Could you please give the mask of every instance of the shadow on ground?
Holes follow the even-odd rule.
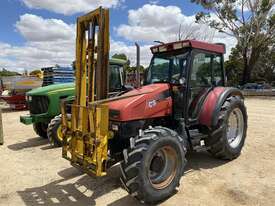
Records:
[[[63,178],[40,187],[28,188],[23,191],[18,191],[18,193],[26,205],[29,206],[43,205],[52,206],[61,206],[90,205],[96,205],[95,199],[96,199],[121,187],[121,184],[119,178],[120,172],[118,166],[115,166],[109,170],[108,176],[100,178],[93,178],[87,175],[82,175],[79,171],[74,168],[69,168],[57,173]],[[135,206],[136,205],[140,205],[132,198],[127,196],[118,201],[111,204],[112,206],[127,205]],[[119,192],[114,194],[114,197],[119,196],[125,196],[126,193],[119,195],[120,190]],[[79,178],[75,181],[71,179]]]
[[[221,166],[222,165],[227,163],[229,161],[222,160],[215,158],[210,154],[207,152],[189,152],[186,157],[188,162],[187,161],[187,165],[185,169],[186,172],[189,172],[193,170],[209,169]]]
[[[49,143],[49,142],[48,140],[48,145],[46,145],[40,148],[42,150],[49,150],[59,148]]]
[[[129,195],[125,195],[121,190],[115,190],[123,186],[122,185],[119,179],[120,175],[120,171],[118,166],[113,166],[108,172],[108,176],[97,178],[93,178],[87,175],[83,175],[76,169],[72,167],[61,171],[57,174],[63,178],[40,187],[28,188],[23,191],[17,191],[27,206],[43,205],[52,206],[94,205],[96,205],[96,199],[108,193],[113,192],[109,197],[113,196],[114,201],[108,206],[120,206],[129,205],[133,206],[140,205],[136,200]],[[217,167],[227,162],[212,158],[208,153],[191,153],[187,155],[188,163],[186,169],[186,173],[196,170],[212,168]],[[116,197],[122,197],[119,199]]]
[[[40,137],[35,137],[37,138],[31,138],[26,140],[26,141],[13,144],[6,146],[10,149],[14,151],[18,151],[24,149],[40,146],[47,144],[48,144],[48,139],[44,139]]]

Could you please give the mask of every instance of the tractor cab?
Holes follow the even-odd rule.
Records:
[[[173,101],[173,115],[176,119],[181,118],[185,118],[187,124],[197,123],[199,112],[203,102],[209,92],[214,88],[218,86],[225,86],[225,79],[223,65],[223,54],[225,53],[225,49],[224,45],[207,43],[194,40],[185,40],[182,41],[159,45],[151,48],[153,55],[150,65],[148,69],[145,84],[169,84],[170,89]]]
[[[199,115],[207,116],[202,113],[203,105],[209,93],[214,90],[218,92],[219,88],[222,92],[225,81],[223,63],[223,55],[225,51],[224,45],[207,43],[193,40],[182,41],[159,45],[151,48],[153,55],[152,59],[145,76],[144,86],[128,92],[123,96],[132,95],[136,95],[133,97],[125,98],[109,102],[110,118],[113,121],[125,122],[138,120],[139,122],[143,121],[144,125],[153,124],[160,118],[165,118],[165,121],[173,124],[178,121],[184,120],[186,126],[198,125],[201,119]],[[136,131],[143,128],[143,126],[135,129]],[[211,119],[207,119],[208,123]]]

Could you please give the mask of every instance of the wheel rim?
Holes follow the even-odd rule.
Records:
[[[244,120],[242,112],[239,108],[234,108],[236,109],[232,110],[230,114],[228,119],[227,134],[227,139],[230,146],[230,147],[234,148],[238,147],[242,139],[244,130]]]
[[[61,133],[60,136],[58,134],[57,136],[61,137],[59,139],[62,143],[63,139],[63,134],[62,123],[61,123],[58,129],[59,131],[59,128]],[[68,120],[67,125],[68,128],[66,129],[70,129],[71,127],[71,122],[72,121]],[[70,137],[67,137],[67,142],[68,142],[72,139]]]
[[[150,165],[148,169],[148,175],[150,182],[154,188],[159,190],[165,188],[170,185],[174,178],[176,174],[177,168],[177,154],[175,150],[170,146],[164,146],[155,152],[150,161]]]
[[[62,125],[60,124],[57,130],[57,137],[59,141],[62,141],[63,140],[62,129]]]

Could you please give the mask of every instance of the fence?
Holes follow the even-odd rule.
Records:
[[[242,92],[244,96],[275,96],[275,91],[269,90],[243,90]]]

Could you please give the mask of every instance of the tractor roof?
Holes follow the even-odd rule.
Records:
[[[110,64],[112,64],[125,65],[127,62],[127,60],[119,59],[115,58],[111,58],[109,61]]]
[[[176,50],[189,47],[192,48],[200,49],[212,52],[223,54],[225,53],[225,45],[223,44],[216,44],[210,43],[194,40],[183,40],[181,41],[173,42],[162,44],[161,44],[151,47],[152,54]]]

